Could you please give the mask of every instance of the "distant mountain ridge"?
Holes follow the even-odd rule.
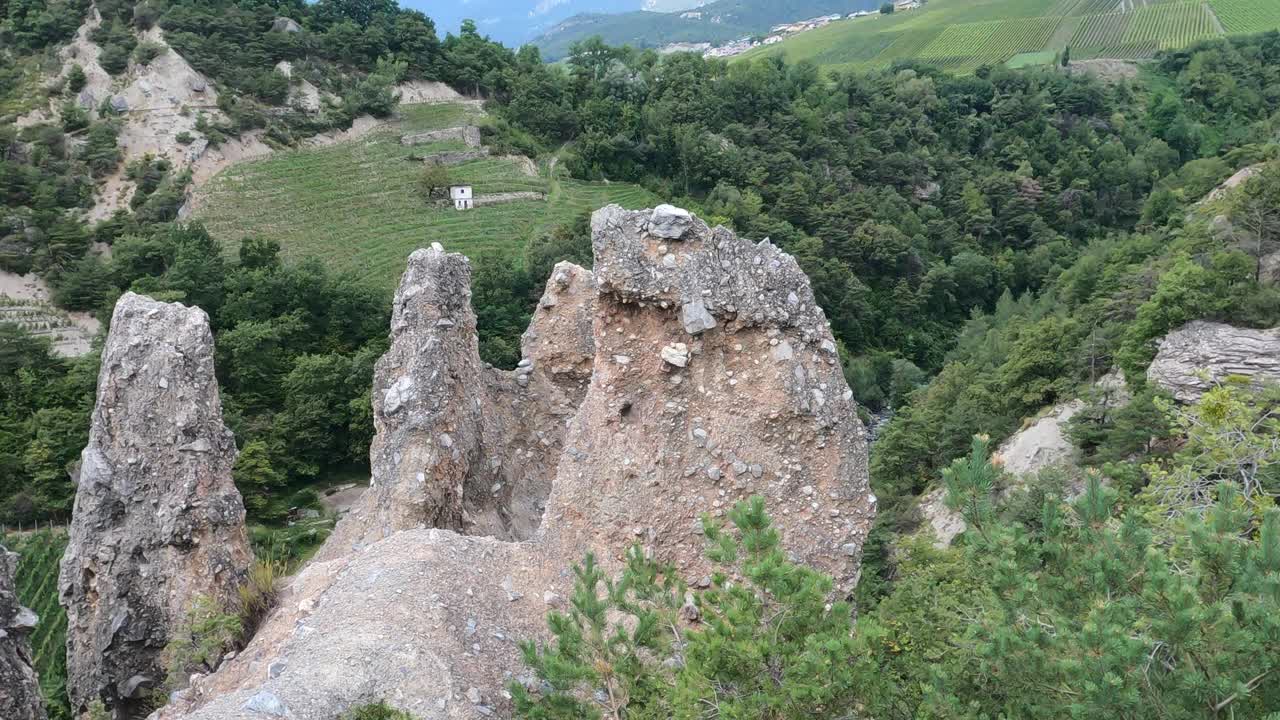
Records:
[[[457,33],[463,20],[468,19],[475,21],[480,32],[511,47],[517,47],[552,29],[555,25],[573,16],[583,14],[617,14],[642,11],[665,13],[682,11],[703,4],[708,0],[471,0],[461,3],[441,3],[430,0],[401,0],[402,5],[423,11],[435,21],[440,34]]]
[[[599,34],[609,45],[630,45],[634,47],[659,47],[678,42],[701,42],[722,43],[749,35],[766,33],[774,25],[835,13],[846,14],[879,6],[879,0],[716,0],[695,7],[671,12],[638,11],[618,13],[581,13],[565,19],[534,40],[549,61],[565,57],[574,43]],[[670,5],[672,0],[646,0],[646,6],[655,3]]]

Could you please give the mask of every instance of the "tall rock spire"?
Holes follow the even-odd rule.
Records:
[[[213,360],[213,340],[204,311],[128,293],[117,302],[103,354],[88,444],[84,450],[67,551],[60,569],[61,602],[68,612],[68,691],[74,707],[83,708],[97,698],[126,715],[135,703],[164,680],[159,658],[175,626],[182,624],[198,597],[226,606],[234,602],[251,563],[243,503],[230,475],[237,452],[232,434],[224,425]]]

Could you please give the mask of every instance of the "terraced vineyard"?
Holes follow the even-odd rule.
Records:
[[[1134,12],[1124,41],[1130,44],[1155,43],[1162,49],[1173,49],[1186,46],[1217,34],[1212,12],[1207,3],[1171,3],[1140,8]]]
[[[999,64],[1020,53],[1035,51],[1043,46],[1054,33],[1061,18],[1030,18],[1017,20],[965,24],[949,27],[918,53],[918,57],[936,62],[944,67],[955,68],[971,68],[986,64]]]
[[[66,533],[60,530],[46,530],[20,536],[0,537],[0,544],[20,555],[16,579],[16,588],[19,600],[38,615],[39,622],[31,638],[34,661],[51,719],[70,717],[66,698],[66,616],[58,601],[58,578],[59,564],[67,543]]]
[[[546,201],[527,200],[463,211],[431,206],[423,200],[416,185],[423,165],[411,158],[454,147],[448,144],[406,147],[399,143],[400,134],[475,122],[474,110],[459,105],[403,106],[400,127],[328,147],[293,150],[227,168],[202,189],[196,217],[232,252],[246,235],[278,240],[289,257],[314,256],[357,277],[368,278],[391,290],[409,253],[434,242],[470,255],[491,251],[519,254],[527,238],[612,202],[635,208],[656,204],[656,199],[639,187],[623,183],[590,183],[552,179],[526,159],[493,157],[449,167],[452,180],[472,184],[477,195],[513,192],[545,193]]]
[[[1076,5],[1069,14],[1086,16],[1090,15],[1112,13],[1118,11],[1119,5],[1116,0],[1078,0]]]
[[[1116,46],[1124,43],[1133,14],[1129,13],[1111,13],[1103,15],[1086,16],[1071,41],[1071,48],[1084,48]]]
[[[894,41],[881,53],[873,58],[871,62],[876,65],[886,66],[897,60],[903,60],[917,56],[927,46],[931,44],[942,31],[941,29],[926,29],[906,32],[895,35]]]
[[[841,21],[738,56],[743,59],[783,55],[794,61],[808,60],[832,69],[851,70],[889,66],[898,61],[919,60],[957,71],[971,71],[981,66],[1006,63],[1012,66],[1050,64],[1070,47],[1070,56],[1077,61],[1096,58],[1143,59],[1213,37],[1280,29],[1280,0],[933,0],[920,9]]]
[[[1280,29],[1280,2],[1259,2],[1255,0],[1210,0],[1210,6],[1217,15],[1227,33],[1252,33]]]

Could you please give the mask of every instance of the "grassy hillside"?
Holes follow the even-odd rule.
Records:
[[[1280,29],[1280,4],[1274,0],[934,0],[919,10],[843,21],[793,37],[781,43],[744,54],[741,59],[784,55],[793,61],[804,59],[837,69],[879,68],[900,60],[917,59],[958,71],[970,71],[982,65],[1007,63],[1014,67],[1050,63],[1069,47],[1074,59],[1106,58],[1139,59],[1152,57],[1157,51],[1184,47],[1197,41],[1218,36]]]
[[[67,543],[66,533],[60,529],[23,535],[5,536],[0,534],[0,544],[20,556],[16,578],[16,588],[19,601],[39,615],[39,623],[31,638],[34,661],[51,719],[69,717],[65,701],[66,658],[65,645],[67,616],[58,601],[58,580],[59,564]]]
[[[401,107],[399,127],[377,132],[362,139],[326,147],[293,150],[226,169],[204,188],[196,219],[205,223],[211,234],[232,250],[247,235],[277,240],[288,257],[319,256],[333,267],[393,288],[409,252],[434,242],[471,255],[487,251],[507,251],[519,256],[528,238],[612,202],[635,208],[656,204],[656,198],[637,186],[624,183],[591,183],[553,178],[543,168],[530,176],[520,160],[494,157],[450,167],[452,180],[473,184],[477,194],[523,191],[547,192],[547,201],[526,201],[478,208],[464,212],[427,206],[416,186],[423,164],[408,159],[434,151],[457,149],[452,143],[404,148],[399,141],[401,134],[483,121],[468,105],[420,105]]]

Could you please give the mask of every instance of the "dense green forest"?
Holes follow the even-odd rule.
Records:
[[[1241,167],[1276,160],[1280,125],[1280,33],[1212,42],[1164,53],[1132,79],[1109,82],[1056,69],[983,68],[962,78],[913,62],[870,73],[823,74],[813,65],[774,58],[731,65],[691,54],[659,55],[589,40],[574,46],[565,64],[548,65],[532,45],[513,52],[478,35],[470,24],[440,40],[429,18],[385,0],[97,2],[105,21],[94,39],[121,69],[146,58],[139,31],[158,24],[176,49],[218,83],[227,124],[204,126],[212,143],[258,128],[278,146],[394,108],[396,81],[434,79],[489,99],[489,145],[539,158],[555,153],[576,178],[632,181],[752,238],[768,237],[798,258],[831,322],[855,396],[868,411],[895,414],[872,449],[872,483],[881,505],[854,604],[826,607],[822,578],[784,561],[769,534],[765,507],[735,511],[736,534],[754,554],[720,556],[755,581],[704,600],[726,619],[686,642],[703,664],[651,666],[672,640],[597,649],[628,654],[636,717],[694,716],[708,681],[745,689],[760,668],[808,668],[785,683],[725,700],[743,717],[842,716],[852,704],[871,717],[1263,717],[1280,709],[1280,530],[1277,526],[1277,391],[1227,383],[1191,406],[1177,406],[1144,381],[1156,340],[1189,320],[1207,318],[1262,328],[1280,323],[1280,291],[1260,270],[1280,239],[1280,173],[1273,168],[1209,206],[1197,203]],[[211,315],[226,417],[242,450],[235,474],[254,520],[276,526],[331,473],[364,464],[373,428],[368,394],[373,363],[384,349],[390,298],[311,262],[283,263],[274,243],[246,237],[232,258],[197,224],[174,223],[189,178],[159,158],[128,167],[141,188],[130,210],[92,226],[81,219],[99,179],[119,169],[118,122],[107,105],[91,115],[71,102],[83,77],[33,85],[30,77],[75,30],[88,5],[78,0],[0,0],[0,108],[38,91],[64,108],[58,121],[18,129],[11,114],[0,118],[0,269],[43,275],[62,307],[108,314],[125,289],[199,305]],[[11,326],[0,326],[0,521],[66,517],[74,490],[67,473],[86,440],[97,358],[57,359],[47,343]],[[477,257],[474,298],[486,358],[509,361],[550,266],[557,260],[589,261],[587,218],[530,240],[521,258]],[[525,651],[551,692],[518,699],[528,717],[591,717],[573,706],[575,688],[599,682],[581,643],[610,622],[586,588],[577,615],[556,620],[558,646]],[[1088,469],[1044,473],[1012,491],[990,449],[1044,407],[1079,396],[1089,403],[1070,428]],[[937,549],[919,535],[918,495],[940,485],[969,526],[953,548]],[[341,100],[311,114],[285,104],[288,82],[273,67],[282,60]],[[761,634],[760,598],[793,596],[796,612],[786,633]],[[1111,413],[1090,385],[1110,369],[1121,369],[1135,399]],[[1191,482],[1221,488],[1191,504],[1171,505],[1162,489]],[[851,658],[828,683],[815,688],[814,667],[833,668],[834,658]],[[641,626],[668,611],[651,587]],[[299,22],[299,34],[272,29],[280,15]],[[636,563],[633,582],[654,579],[653,569]],[[112,246],[109,260],[88,251],[94,241]],[[1221,231],[1215,215],[1253,234]]]

